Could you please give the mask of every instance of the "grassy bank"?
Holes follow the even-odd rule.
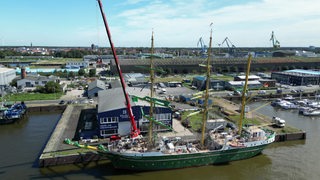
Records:
[[[24,101],[41,100],[53,100],[58,99],[64,94],[62,93],[53,93],[49,94],[37,93],[18,93],[16,94],[7,95],[3,98],[7,101]]]

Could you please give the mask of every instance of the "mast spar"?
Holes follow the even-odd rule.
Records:
[[[245,82],[242,93],[241,109],[240,118],[238,124],[238,130],[239,128],[238,134],[241,134],[242,130],[242,122],[244,118],[245,111],[246,99],[246,94],[248,81],[248,77],[250,72],[251,56],[252,57],[251,53],[249,53],[247,62],[247,66]]]
[[[206,67],[207,68],[206,81],[205,99],[204,104],[203,117],[202,124],[201,145],[204,146],[205,133],[205,129],[207,121],[208,115],[208,101],[209,97],[210,79],[210,74],[211,68],[210,64],[211,56],[212,38],[212,30],[211,28],[210,35],[210,39],[208,51],[208,55]],[[212,25],[211,23],[210,27]]]
[[[154,34],[152,31],[151,44],[151,49],[150,66],[150,79],[151,83],[150,92],[150,97],[153,98],[154,96],[154,64],[153,60],[154,48]],[[149,132],[148,140],[148,144],[150,145],[152,144],[153,134],[153,121],[150,121],[149,119],[149,129],[148,134]],[[149,113],[150,117],[153,117],[153,113],[155,104],[153,101],[150,101],[150,111]]]

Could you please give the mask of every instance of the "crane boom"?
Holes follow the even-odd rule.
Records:
[[[233,55],[235,52],[236,46],[232,43],[228,37],[226,37],[221,44],[221,45],[226,44],[228,49],[228,53],[231,55]]]
[[[270,41],[272,41],[273,48],[280,48],[280,43],[276,38],[274,34],[274,31],[272,31]]]
[[[132,110],[128,93],[126,92],[124,79],[122,73],[118,59],[115,48],[112,41],[111,36],[111,35],[107,21],[105,14],[103,10],[103,6],[102,5],[101,0],[98,0],[100,10],[103,20],[107,34],[112,51],[113,55],[116,65],[117,69],[120,79],[122,88],[125,98],[127,110],[129,117],[131,125],[131,131],[130,136],[133,138],[137,137],[140,133],[140,131],[137,127]]]
[[[200,44],[201,50],[201,55],[202,57],[206,57],[207,55],[207,47],[204,42],[202,37],[200,37],[198,41],[197,46],[199,46]]]

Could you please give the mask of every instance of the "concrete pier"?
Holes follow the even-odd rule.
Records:
[[[56,126],[42,153],[39,158],[39,167],[44,167],[58,165],[76,163],[88,162],[103,159],[99,155],[95,153],[85,149],[80,149],[63,143],[64,139],[67,138],[72,139],[75,135],[75,134],[82,109],[83,110],[91,108],[95,108],[91,105],[68,105],[65,109],[60,120],[59,121]],[[59,109],[60,108],[50,106],[51,110],[53,108]],[[45,108],[44,106],[39,109]]]

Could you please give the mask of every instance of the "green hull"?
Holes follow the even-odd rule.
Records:
[[[118,169],[125,169],[141,171],[163,170],[166,169],[174,169],[191,167],[225,163],[238,160],[250,158],[255,156],[262,152],[262,150],[268,145],[266,144],[258,146],[241,148],[226,150],[216,150],[207,152],[193,153],[184,154],[158,155],[149,155],[145,154],[145,156],[139,155],[127,155],[114,152],[104,152],[100,151],[100,155],[101,154],[108,157],[111,161],[114,167]]]

